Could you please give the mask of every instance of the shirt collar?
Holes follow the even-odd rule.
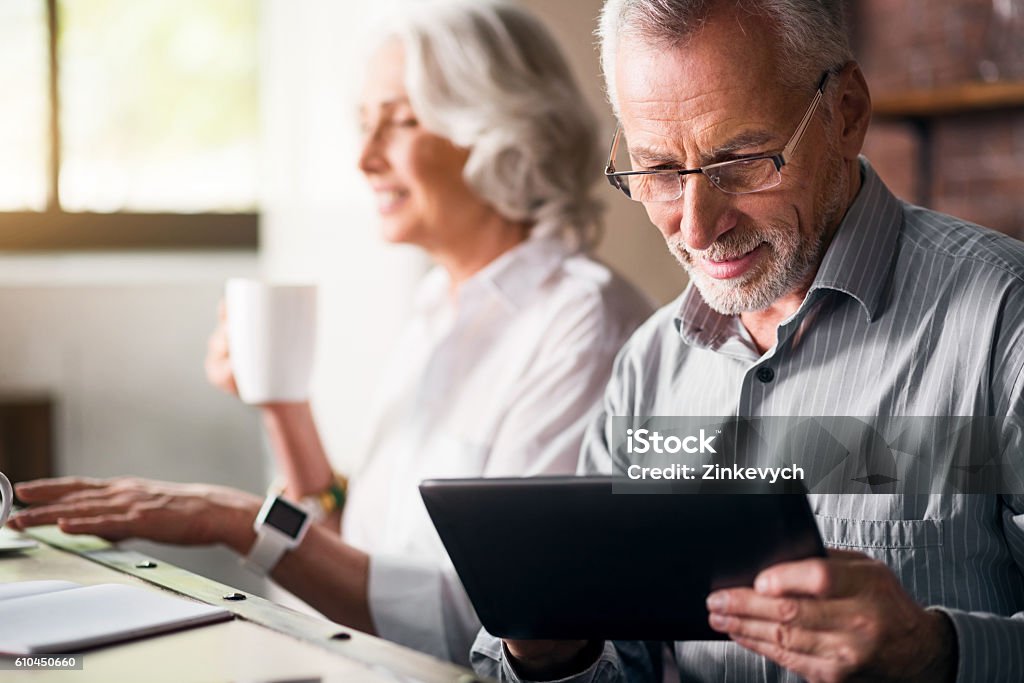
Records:
[[[459,308],[470,306],[482,301],[494,301],[513,311],[520,309],[526,305],[541,285],[571,252],[571,247],[559,236],[547,236],[528,239],[501,255],[463,283],[459,290]],[[443,268],[435,266],[425,277],[416,294],[414,306],[416,310],[423,312],[443,306],[448,300],[450,278]]]
[[[696,286],[691,281],[682,294],[678,311],[675,321],[676,328],[685,343],[715,351],[719,350],[724,343],[736,335],[737,317],[720,314],[707,305]]]
[[[862,184],[857,196],[849,208],[828,248],[801,309],[815,298],[810,295],[819,290],[831,290],[843,293],[857,300],[864,309],[868,323],[877,318],[896,257],[895,245],[902,225],[902,208],[899,201],[887,188],[864,157],[860,157]],[[737,336],[738,317],[720,315],[708,306],[692,282],[681,296],[675,323],[678,332],[686,344],[717,350]]]
[[[868,322],[873,322],[879,315],[883,296],[891,276],[896,257],[896,243],[902,224],[902,208],[899,201],[888,189],[864,157],[861,161],[863,183],[857,197],[847,212],[828,249],[809,292],[825,289],[842,292],[856,299],[864,309]]]

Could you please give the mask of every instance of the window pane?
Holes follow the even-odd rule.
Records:
[[[49,116],[47,106],[48,94],[48,58],[47,25],[44,0],[0,0],[0,101],[4,103],[0,107],[0,211],[21,210],[41,210],[45,208],[47,194],[48,142]]]
[[[257,207],[257,66],[257,1],[248,0],[68,0],[59,2],[62,153],[60,188],[62,206],[68,211],[247,211]]]

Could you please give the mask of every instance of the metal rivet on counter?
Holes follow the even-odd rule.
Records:
[[[157,563],[152,561],[146,560],[148,561],[142,561],[135,564],[135,568],[142,569],[151,569],[157,567]]]
[[[223,600],[234,601],[242,601],[247,599],[247,596],[243,594],[238,592],[233,592],[235,593],[230,593],[223,596]]]

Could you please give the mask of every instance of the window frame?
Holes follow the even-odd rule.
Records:
[[[256,250],[259,245],[259,212],[224,213],[124,212],[102,213],[65,211],[61,206],[59,194],[59,177],[61,157],[59,70],[59,22],[57,0],[45,0],[47,21],[48,58],[49,166],[47,177],[47,203],[43,211],[0,211],[0,251],[174,250]]]

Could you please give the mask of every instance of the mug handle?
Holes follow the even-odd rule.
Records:
[[[14,497],[13,489],[7,477],[0,471],[0,497],[3,497],[0,501],[0,529],[4,526],[10,514],[13,505]]]

